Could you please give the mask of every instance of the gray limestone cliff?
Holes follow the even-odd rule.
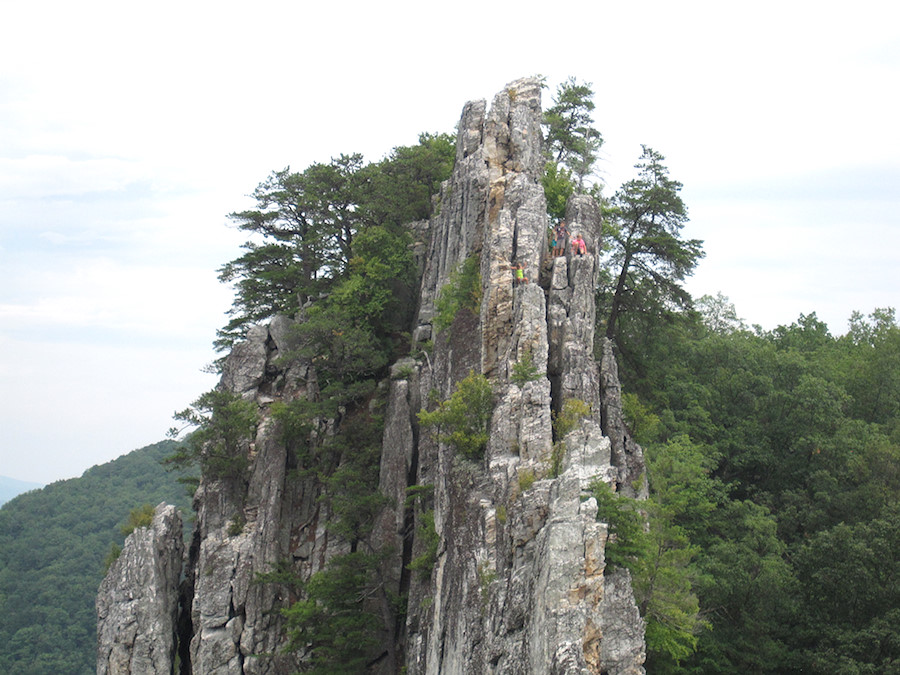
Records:
[[[100,588],[96,603],[98,618],[98,675],[137,675],[147,673],[169,673],[175,656],[180,577],[182,572],[183,545],[181,517],[173,506],[159,504],[150,526],[137,528],[127,538],[121,554],[111,567]]]
[[[444,399],[470,370],[489,376],[496,400],[484,462],[477,466],[420,432],[417,450],[418,484],[434,486],[434,519],[441,546],[429,581],[411,584],[408,613],[407,660],[408,673],[643,673],[643,627],[625,575],[606,575],[603,555],[607,527],[596,519],[596,505],[588,486],[600,478],[616,488],[631,471],[641,472],[640,460],[627,467],[613,462],[610,440],[602,431],[601,370],[594,358],[595,294],[599,271],[600,215],[598,206],[586,196],[571,200],[567,212],[571,232],[580,232],[589,246],[587,256],[548,257],[546,204],[541,184],[540,85],[528,79],[510,83],[487,110],[484,102],[466,105],[460,124],[456,170],[441,196],[441,213],[432,220],[432,244],[424,275],[416,337],[434,339],[433,355],[404,386],[416,389],[420,401],[434,388]],[[433,330],[434,302],[454,266],[473,254],[481,259],[482,301],[478,317],[460,317],[443,333]],[[553,417],[572,398],[583,403],[588,412],[564,438],[554,438]],[[539,375],[527,382],[513,377],[513,366],[529,358]],[[508,266],[522,263],[531,283],[515,285]]]
[[[420,674],[537,673],[629,675],[643,672],[643,627],[626,572],[605,569],[606,525],[598,520],[590,486],[597,479],[636,497],[646,496],[642,454],[624,428],[614,355],[606,345],[600,363],[594,358],[595,294],[600,268],[600,211],[588,196],[570,199],[566,218],[588,243],[587,255],[548,256],[546,204],[542,187],[541,86],[530,77],[507,85],[488,106],[484,101],[466,104],[458,127],[455,169],[435,199],[435,216],[413,226],[422,280],[410,356],[395,364],[383,385],[386,402],[379,486],[388,503],[377,516],[369,543],[385,552],[380,572],[385,594],[405,600],[405,609],[381,634],[382,653],[372,656],[370,672]],[[203,480],[195,498],[197,519],[180,586],[173,592],[167,584],[164,626],[134,604],[141,568],[159,566],[149,551],[136,558],[132,573],[111,570],[100,591],[99,663],[118,664],[145,657],[146,647],[116,636],[115,626],[133,626],[135,634],[166,633],[174,640],[150,651],[161,656],[141,671],[108,666],[100,672],[123,672],[281,675],[299,670],[304,650],[288,651],[284,609],[299,598],[290,586],[257,582],[258,575],[286,563],[300,579],[309,579],[349,546],[328,527],[332,517],[317,478],[295,471],[297,460],[285,446],[272,404],[316,396],[315,366],[291,355],[294,349],[293,319],[279,317],[255,329],[225,359],[220,387],[257,404],[261,416],[255,438],[246,443],[249,470],[241,480]],[[494,396],[489,439],[482,460],[465,459],[418,424],[418,411],[448,397],[470,371],[487,376]],[[481,302],[478,312],[460,311],[446,330],[435,329],[436,300],[458,265],[474,255],[480,264]],[[437,543],[431,567],[410,572],[410,563],[428,553],[430,517]],[[581,412],[566,430],[552,422],[573,401]],[[522,263],[530,282],[514,285],[510,264]],[[342,420],[322,420],[320,434],[334,433]],[[531,363],[534,376],[518,377],[516,368]],[[418,485],[418,507],[406,497]]]

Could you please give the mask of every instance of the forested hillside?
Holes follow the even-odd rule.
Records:
[[[79,478],[56,482],[44,488],[18,496],[0,509],[0,672],[37,675],[58,674],[83,675],[96,672],[96,629],[95,596],[104,572],[104,558],[125,539],[121,528],[128,526],[129,513],[145,504],[174,503],[189,514],[191,505],[183,485],[177,482],[177,474],[167,472],[159,462],[174,451],[177,443],[166,441],[135,451],[106,464],[92,467]]]
[[[696,311],[626,314],[618,334],[633,431],[649,452],[652,501],[651,517],[661,533],[632,562],[637,571],[659,565],[688,583],[700,605],[696,649],[680,662],[648,662],[648,673],[900,673],[900,333],[893,309],[878,309],[868,316],[854,313],[846,336],[834,336],[814,313],[769,331],[744,326],[725,297],[699,299]]]

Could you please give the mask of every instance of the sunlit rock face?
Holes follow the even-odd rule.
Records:
[[[598,479],[619,490],[642,492],[643,457],[623,426],[615,358],[607,346],[595,360],[595,291],[599,274],[600,211],[591,198],[580,196],[569,201],[566,220],[587,240],[587,255],[551,258],[548,252],[546,203],[542,187],[541,86],[536,78],[511,82],[491,102],[466,103],[458,126],[455,168],[436,198],[433,218],[413,224],[414,252],[422,275],[410,356],[396,363],[381,388],[386,405],[378,491],[387,498],[366,544],[384,552],[379,576],[390,596],[405,599],[405,609],[382,636],[383,652],[373,655],[370,672],[419,674],[546,673],[630,675],[643,672],[643,628],[625,571],[612,573],[605,566],[606,525],[598,520],[590,486]],[[305,581],[349,547],[328,528],[332,517],[316,478],[299,472],[272,413],[274,403],[317,395],[315,364],[295,357],[294,318],[280,317],[254,329],[225,359],[220,387],[257,404],[261,415],[255,438],[246,443],[247,471],[240,479],[203,480],[195,496],[196,519],[191,546],[176,577],[138,583],[166,589],[166,602],[140,613],[131,599],[135,581],[161,565],[156,559],[182,538],[172,530],[134,559],[130,574],[109,573],[98,599],[102,626],[135,626],[133,633],[171,635],[157,660],[143,671],[117,669],[149,652],[139,641],[116,641],[112,629],[101,631],[99,650],[109,672],[173,672],[278,675],[300,670],[304,648],[285,652],[287,633],[282,611],[298,598],[296,588],[256,581],[281,563]],[[449,397],[468,373],[484,374],[491,384],[494,402],[483,459],[466,459],[419,424],[417,412]],[[478,260],[481,290],[478,310],[459,312],[446,330],[434,327],[437,298],[458,267],[471,256]],[[432,516],[438,544],[432,567],[411,572],[409,565],[427,550],[425,512]],[[569,401],[582,411],[565,429],[553,423]],[[327,435],[340,429],[341,419],[322,420],[318,432]],[[515,283],[511,265],[522,264],[527,283]],[[180,548],[167,554],[181,562]]]
[[[514,81],[496,96],[488,112],[484,103],[468,103],[460,122],[457,169],[443,193],[454,198],[432,222],[432,255],[427,263],[416,334],[434,338],[434,352],[409,383],[418,385],[420,401],[435,389],[444,399],[470,370],[486,375],[492,383],[496,402],[484,461],[467,461],[422,433],[417,446],[418,484],[434,485],[434,519],[441,543],[433,572],[426,582],[413,580],[409,593],[406,648],[408,673],[641,673],[644,655],[643,630],[627,577],[605,574],[606,526],[596,520],[596,504],[588,488],[598,478],[616,487],[625,468],[611,462],[611,445],[601,428],[600,366],[594,358],[595,292],[599,272],[600,212],[589,197],[575,197],[568,206],[568,223],[589,243],[587,256],[548,257],[546,205],[541,184],[540,86],[534,79]],[[454,266],[473,254],[481,259],[482,300],[478,320],[460,320],[441,335],[430,326],[434,301]],[[564,438],[554,438],[553,416],[572,398],[589,411]],[[514,284],[510,265],[523,264],[528,284]],[[528,359],[535,375],[525,379],[514,370]]]

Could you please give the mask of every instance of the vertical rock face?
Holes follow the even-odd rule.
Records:
[[[408,612],[407,661],[408,673],[643,673],[643,626],[627,582],[608,582],[604,560],[606,526],[596,520],[596,505],[588,486],[598,478],[616,487],[621,469],[611,463],[610,441],[601,433],[600,374],[593,352],[600,216],[595,202],[582,196],[569,204],[569,220],[588,242],[589,254],[548,259],[546,206],[541,185],[540,87],[534,79],[513,81],[495,99],[487,115],[482,104],[467,105],[460,127],[458,158],[464,158],[443,193],[465,197],[447,205],[435,221],[432,250],[454,251],[451,265],[475,254],[481,259],[482,301],[477,323],[458,320],[445,333],[436,335],[433,359],[416,375],[421,397],[432,388],[448,396],[457,380],[472,368],[490,378],[496,401],[485,459],[480,463],[464,460],[423,432],[419,440],[418,484],[434,486],[434,521],[441,545],[428,583],[412,583]],[[425,275],[417,336],[431,336],[431,307],[452,266],[431,260]],[[589,412],[562,438],[554,438],[552,417],[570,398],[582,401]],[[515,286],[508,266],[522,263],[531,283]],[[514,366],[533,363],[534,377],[514,376]],[[542,268],[548,269],[546,288],[537,284]]]
[[[224,363],[220,386],[259,404],[260,420],[255,438],[245,449],[250,461],[246,478],[203,481],[195,496],[197,519],[188,570],[190,587],[183,611],[189,612],[189,632],[182,636],[185,657],[195,674],[279,674],[297,671],[296,658],[283,652],[286,636],[279,610],[290,603],[283,587],[255,582],[258,574],[270,572],[279,564],[289,560],[307,577],[322,567],[332,552],[324,525],[329,516],[318,500],[322,488],[312,480],[291,479],[292,460],[271,417],[270,403],[310,395],[316,388],[313,368],[306,361],[282,359],[297,347],[293,342],[290,319],[278,317],[267,326],[251,329],[246,341],[234,348]]]
[[[629,434],[622,412],[621,389],[618,377],[618,368],[611,341],[604,337],[601,346],[602,355],[601,360],[602,423],[604,431],[610,439],[614,462],[617,468],[616,486],[619,491],[628,496],[644,499],[648,497],[648,488],[645,477],[645,466],[642,449]]]
[[[593,355],[600,221],[598,206],[586,196],[570,200],[566,218],[588,243],[587,256],[548,257],[546,203],[540,181],[542,176],[540,82],[532,77],[508,84],[488,108],[484,101],[466,104],[458,129],[456,167],[436,198],[432,220],[414,224],[415,252],[423,276],[413,332],[414,355],[395,364],[385,385],[388,398],[378,487],[389,503],[376,518],[369,544],[382,552],[381,580],[390,596],[408,599],[404,618],[384,632],[386,658],[372,661],[371,672],[419,674],[545,673],[630,675],[643,672],[643,631],[626,572],[610,573],[605,566],[606,524],[598,522],[590,485],[599,479],[618,489],[640,484],[644,472],[639,449],[626,439],[612,351],[599,367]],[[220,387],[258,404],[261,419],[254,439],[246,443],[249,470],[241,478],[202,481],[195,498],[197,518],[181,590],[178,658],[181,673],[279,675],[298,671],[302,655],[285,653],[286,625],[280,611],[298,599],[295,588],[256,582],[257,576],[285,563],[304,581],[349,547],[329,530],[330,514],[318,480],[294,472],[297,460],[285,446],[271,409],[273,402],[316,396],[316,372],[310,363],[293,357],[292,319],[281,317],[251,331],[225,360]],[[417,411],[451,395],[459,381],[472,371],[489,377],[494,399],[489,438],[482,460],[464,459],[418,424]],[[118,643],[109,617],[122,615],[118,625],[147,622],[130,599],[133,576],[113,572],[103,585],[97,607],[101,617],[100,658],[109,672],[147,652],[138,639]],[[435,302],[457,266],[474,255],[480,260],[481,302],[478,312],[460,311],[448,329],[434,329]],[[172,672],[174,641],[157,651],[159,662],[141,672]],[[565,429],[553,421],[571,400],[581,412]],[[171,594],[157,613],[169,617],[167,627],[150,631],[175,633]],[[522,264],[529,283],[513,284],[512,264]],[[339,419],[322,421],[325,433],[340,427]],[[411,562],[432,559],[434,565],[409,567]],[[145,555],[134,569],[154,564]]]
[[[129,674],[170,673],[175,653],[176,628],[183,549],[181,517],[173,506],[161,504],[156,508],[151,526],[138,528],[130,534],[119,557],[113,564],[101,585],[96,602],[98,617],[98,675],[124,675]]]

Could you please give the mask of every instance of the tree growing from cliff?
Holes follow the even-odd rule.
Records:
[[[363,167],[359,174],[360,212],[361,219],[368,225],[379,225],[397,228],[412,222],[428,218],[432,211],[432,197],[440,192],[441,183],[449,177],[454,166],[456,149],[455,137],[449,134],[421,133],[417,145],[396,147],[388,157],[378,162]]]
[[[697,574],[694,559],[699,549],[691,540],[691,533],[686,521],[693,518],[707,518],[715,508],[718,485],[707,477],[709,460],[686,438],[678,438],[653,457],[650,468],[651,499],[639,501],[613,493],[601,480],[591,486],[598,505],[597,518],[608,524],[610,537],[606,550],[606,562],[613,567],[625,567],[631,571],[635,596],[640,612],[646,623],[646,639],[649,669],[653,672],[672,672],[671,667],[692,654],[697,646],[699,635],[707,624],[701,616],[698,598],[693,588]]]
[[[359,257],[362,249],[371,250],[373,239],[357,247],[357,236],[371,228],[381,228],[398,249],[407,248],[405,224],[430,216],[431,196],[451,173],[456,151],[448,134],[421,134],[417,145],[396,147],[384,160],[364,165],[361,154],[341,155],[327,163],[314,163],[301,172],[292,172],[289,167],[272,173],[251,195],[256,201],[256,208],[230,214],[231,219],[250,236],[241,256],[221,267],[219,280],[235,284],[235,297],[228,324],[220,331],[216,345],[223,350],[241,338],[247,326],[278,314],[295,315],[304,304],[334,290],[336,284],[354,273],[354,259]],[[395,296],[411,302],[411,293],[400,284],[412,285],[409,273],[395,278],[392,291]]]
[[[590,175],[597,159],[597,154],[603,142],[601,134],[594,126],[592,114],[595,107],[593,100],[594,92],[590,83],[579,83],[574,77],[570,77],[558,86],[553,105],[544,114],[544,123],[546,130],[546,144],[553,163],[565,167],[577,181],[578,188],[583,190],[585,178]]]
[[[256,201],[256,209],[232,213],[230,218],[253,238],[244,245],[246,253],[220,268],[220,281],[235,282],[236,298],[231,313],[233,318],[226,327],[225,332],[279,313],[292,314],[310,297],[325,289],[329,280],[344,270],[349,259],[355,225],[356,198],[354,176],[362,164],[362,155],[342,155],[328,164],[316,163],[301,172],[292,172],[289,167],[272,173],[251,195]]]
[[[420,424],[425,428],[434,428],[436,440],[450,445],[466,458],[479,461],[483,456],[489,437],[489,428],[493,405],[493,395],[490,383],[484,375],[472,372],[460,381],[450,398],[440,403],[434,411],[421,410],[418,414]]]
[[[181,470],[198,463],[204,476],[213,479],[242,478],[248,464],[247,447],[255,436],[259,410],[254,402],[248,401],[229,391],[213,390],[203,394],[188,408],[175,414],[175,419],[184,423],[185,427],[194,427],[194,431],[165,462]],[[170,437],[176,438],[181,430],[174,428],[169,431]]]
[[[682,184],[669,177],[669,173],[663,162],[665,156],[646,146],[642,146],[642,154],[637,164],[638,177],[624,184],[614,196],[608,213],[613,225],[609,271],[601,282],[600,305],[606,308],[605,336],[618,342],[621,318],[628,312],[652,313],[656,322],[672,310],[689,306],[691,298],[681,284],[704,255],[701,240],[681,238],[681,230],[688,219],[686,207],[680,195]]]
[[[318,501],[328,515],[327,534],[345,541],[350,553],[337,555],[304,583],[291,568],[261,577],[259,581],[286,584],[299,593],[299,599],[286,609],[291,647],[305,654],[309,673],[362,673],[367,663],[379,659],[393,673],[397,668],[393,634],[398,625],[398,605],[381,573],[382,542],[369,540],[372,526],[386,499],[378,491],[378,465],[383,427],[377,381],[386,375],[386,367],[408,344],[416,271],[407,223],[429,217],[432,207],[431,196],[452,171],[456,148],[450,136],[423,134],[416,146],[397,148],[382,161],[364,166],[355,154],[337,166],[314,165],[300,174],[274,174],[273,191],[284,198],[272,207],[272,214],[259,210],[236,215],[263,243],[248,244],[248,254],[223,269],[239,280],[234,319],[220,336],[234,340],[250,321],[259,321],[277,313],[303,313],[296,328],[297,352],[315,367],[317,396],[274,403],[272,409],[297,478],[316,480],[322,488]],[[268,220],[297,225],[286,237]],[[308,212],[315,216],[308,230],[298,216]],[[274,257],[247,258],[261,249]],[[289,194],[281,190],[281,183],[298,188]],[[268,184],[260,188],[268,199]]]
[[[480,257],[476,254],[467,258],[452,271],[447,284],[442,287],[435,302],[435,310],[434,325],[438,331],[444,331],[452,325],[459,312],[464,310],[476,313],[481,302],[481,294]]]

